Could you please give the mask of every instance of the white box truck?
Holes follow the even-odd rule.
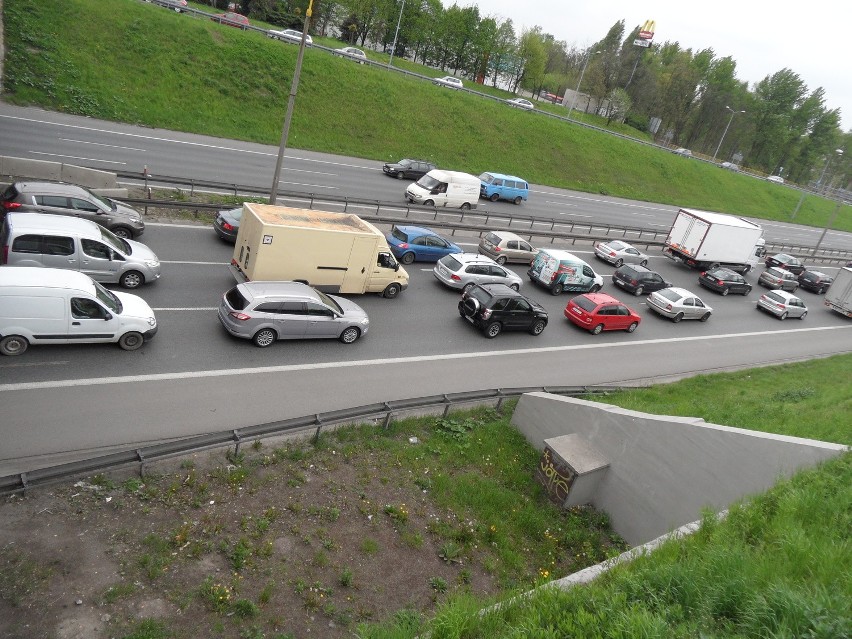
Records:
[[[462,172],[434,169],[407,187],[405,195],[409,202],[437,208],[459,208],[463,210],[475,209],[478,205],[481,183],[479,178]]]
[[[765,244],[762,227],[744,219],[731,215],[681,208],[677,215],[665,241],[664,254],[671,259],[682,262],[690,267],[703,270],[723,266],[742,273],[750,271],[758,262],[765,252]]]
[[[408,274],[395,260],[382,233],[375,226],[355,215],[246,202],[244,208],[230,268],[238,282],[261,280],[289,280],[303,282],[327,292],[347,294],[379,293],[388,298],[394,298],[408,286]]]
[[[824,300],[824,304],[831,309],[848,317],[852,317],[852,267],[840,268],[834,280],[825,294]]]

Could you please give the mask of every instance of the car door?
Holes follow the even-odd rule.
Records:
[[[114,253],[111,248],[99,241],[84,238],[80,240],[81,249],[80,264],[80,270],[98,282],[113,283],[118,281],[123,259],[113,259]]]
[[[75,216],[90,220],[99,224],[108,225],[111,220],[106,214],[107,212],[101,209],[97,204],[81,198],[71,197],[69,202]]]
[[[706,307],[702,301],[698,298],[690,298],[686,301],[690,303],[687,305],[688,311],[685,315],[685,317],[693,319],[700,318],[706,311]]]
[[[436,261],[450,252],[449,244],[442,238],[435,236],[428,236],[427,239],[426,246],[428,253],[428,259],[431,261]]]
[[[507,271],[503,268],[497,265],[489,265],[485,267],[487,269],[489,276],[489,281],[496,283],[503,283],[508,285],[508,275]]]
[[[509,300],[506,311],[507,319],[504,324],[506,328],[514,330],[521,330],[530,328],[533,316],[533,311],[531,306],[525,299],[519,298],[514,298]]]
[[[642,261],[642,257],[638,250],[631,247],[625,247],[623,258],[625,262],[634,264],[638,264]]]
[[[294,301],[274,302],[260,304],[252,310],[252,314],[262,314],[264,321],[271,322],[278,335],[278,339],[299,339],[305,336],[309,319],[304,302],[298,300]]]
[[[659,274],[655,273],[648,273],[644,275],[643,283],[644,291],[650,292],[657,291],[667,287],[667,284]]]
[[[529,264],[535,256],[535,251],[529,243],[521,240],[518,243],[517,253],[514,260]]]
[[[48,195],[36,195],[31,197],[33,202],[32,210],[39,212],[57,215],[73,215],[75,214],[68,198],[64,196]]]
[[[42,253],[41,262],[43,266],[51,268],[77,269],[79,266],[79,258],[76,248],[74,238],[66,236],[52,236],[46,235],[42,236],[41,249]]]
[[[494,281],[490,278],[487,265],[479,264],[470,264],[465,267],[465,274],[463,281],[465,285],[470,282],[478,284],[492,283]]]
[[[305,338],[311,339],[318,338],[336,338],[340,331],[342,325],[333,310],[320,303],[308,300],[305,304],[307,311],[307,322],[305,334]]]
[[[82,297],[72,297],[70,301],[70,321],[67,340],[62,340],[67,343],[82,342],[108,342],[113,341],[119,328],[121,320],[115,316],[93,299]]]

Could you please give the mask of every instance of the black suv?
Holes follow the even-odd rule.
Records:
[[[462,298],[458,305],[459,314],[480,329],[487,338],[494,338],[504,330],[525,330],[534,335],[540,335],[547,325],[548,317],[546,310],[539,304],[504,284],[492,284],[488,285],[475,285],[462,294]]]
[[[408,159],[403,159],[396,163],[386,163],[383,167],[383,172],[387,175],[401,179],[409,179],[416,180],[422,177],[430,171],[437,168],[435,164],[420,160]]]
[[[612,276],[613,283],[636,296],[660,290],[672,286],[672,284],[664,280],[661,275],[643,266],[636,264],[624,264],[615,271]]]
[[[834,278],[818,271],[812,270],[806,270],[798,276],[798,280],[801,287],[807,290],[820,294],[825,293],[833,281]]]

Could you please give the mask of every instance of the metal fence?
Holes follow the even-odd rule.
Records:
[[[403,400],[388,401],[250,426],[242,428],[190,437],[139,448],[134,448],[98,457],[0,477],[0,494],[9,494],[87,474],[107,471],[137,464],[140,475],[144,477],[146,464],[167,458],[213,448],[233,445],[235,454],[239,454],[243,442],[313,431],[313,442],[320,436],[323,427],[344,424],[358,423],[367,420],[381,420],[385,429],[396,416],[413,411],[435,412],[437,408],[445,418],[453,407],[468,404],[494,404],[499,411],[505,401],[529,392],[542,392],[570,396],[600,394],[624,390],[615,386],[543,386],[505,389],[494,389],[437,395]]]

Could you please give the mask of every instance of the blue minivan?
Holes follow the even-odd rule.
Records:
[[[480,192],[480,197],[488,199],[493,202],[502,199],[511,201],[517,205],[528,199],[529,187],[528,183],[524,180],[515,176],[511,176],[497,173],[484,172],[479,177],[481,183]]]

